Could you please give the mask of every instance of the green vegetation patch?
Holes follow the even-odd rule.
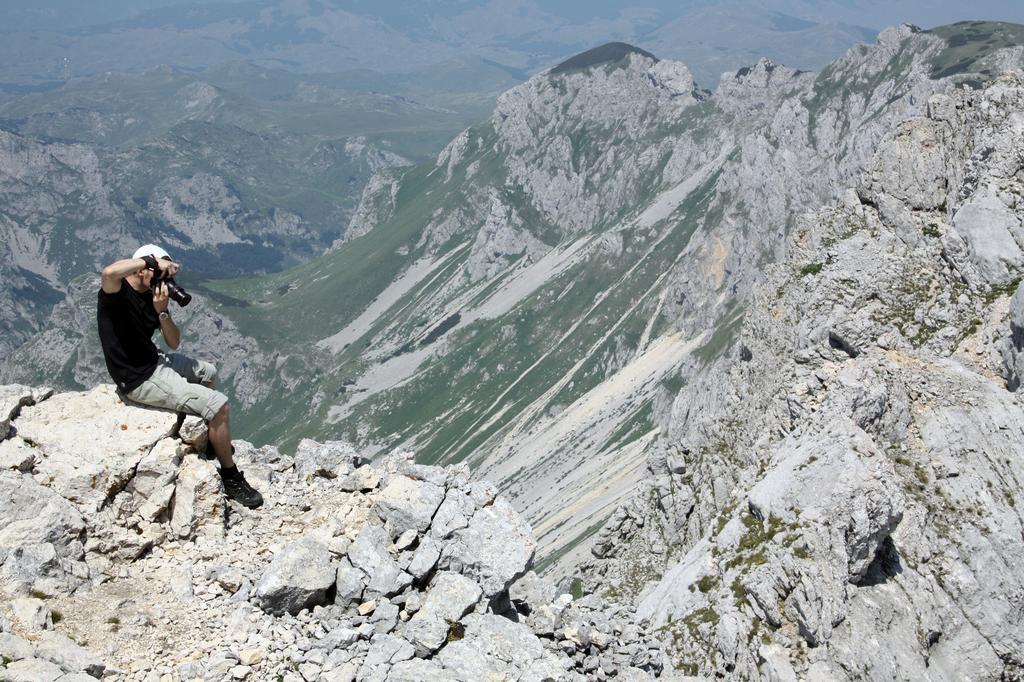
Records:
[[[930,77],[936,79],[967,73],[979,73],[991,78],[998,75],[991,67],[978,63],[999,49],[1024,45],[1024,25],[1001,22],[973,21],[965,21],[935,28],[930,33],[945,40],[947,46],[932,59]]]
[[[778,534],[785,531],[796,531],[800,525],[795,521],[788,524],[780,517],[771,514],[764,522],[749,512],[744,512],[740,517],[745,531],[738,544],[735,556],[726,563],[725,568],[729,569],[740,567],[742,574],[757,566],[766,563],[765,547]]]
[[[460,622],[448,620],[448,626],[449,624],[446,640],[448,642],[458,641],[464,638],[465,634],[465,626]]]
[[[712,575],[708,575],[701,578],[697,583],[697,587],[700,591],[700,592],[705,594],[717,588],[720,584],[720,577]]]
[[[820,262],[815,262],[802,266],[799,272],[802,277],[819,274],[825,265]]]

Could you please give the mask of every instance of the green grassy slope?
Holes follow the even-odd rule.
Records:
[[[1024,25],[1001,22],[981,21],[965,21],[932,29],[930,33],[945,40],[947,45],[932,61],[931,78],[939,78],[968,73],[978,73],[990,78],[997,75],[989,62],[985,63],[987,57],[997,50],[1024,45]]]

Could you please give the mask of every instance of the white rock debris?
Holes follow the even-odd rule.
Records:
[[[83,393],[60,393],[20,386],[0,386],[8,426],[0,446],[0,593],[0,678],[13,680],[76,682],[97,678],[153,682],[240,679],[263,680],[515,680],[652,679],[662,671],[661,651],[629,612],[593,595],[577,599],[530,570],[536,545],[529,527],[490,483],[472,482],[464,464],[442,468],[415,464],[410,453],[396,452],[371,465],[346,443],[302,441],[294,458],[236,440],[236,459],[267,501],[259,510],[239,508],[223,499],[215,465],[195,454],[205,446],[205,426],[191,417],[177,431],[175,414],[125,405],[108,385]]]

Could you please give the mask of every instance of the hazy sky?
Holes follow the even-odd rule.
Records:
[[[155,9],[171,7],[230,5],[276,5],[280,7],[326,5],[362,14],[378,15],[388,19],[404,13],[412,18],[435,14],[444,16],[466,11],[481,10],[497,13],[526,6],[534,6],[572,22],[583,22],[596,17],[612,17],[626,10],[650,10],[668,19],[696,8],[727,4],[735,0],[549,0],[534,2],[510,0],[281,0],[272,3],[255,0],[116,0],[0,0],[0,9],[5,17],[0,31],[49,30],[66,30],[133,18]],[[874,0],[760,0],[750,3],[816,22],[840,21],[878,29],[890,24],[907,21],[927,27],[967,19],[997,20],[1024,23],[1024,0]]]
[[[925,28],[967,19],[1024,22],[1024,0],[605,0],[216,0],[198,3],[193,0],[0,0],[5,40],[0,41],[0,91],[51,87],[72,78],[167,65],[188,69],[202,69],[227,62],[245,61],[268,68],[307,73],[334,73],[365,69],[388,73],[408,73],[467,58],[483,60],[520,75],[534,73],[576,53],[610,41],[627,41],[662,57],[684,60],[703,86],[713,87],[722,73],[767,57],[792,67],[817,70],[857,43],[873,41],[877,30],[907,21]]]

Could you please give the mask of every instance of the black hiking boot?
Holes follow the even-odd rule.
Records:
[[[260,507],[263,503],[263,496],[247,482],[243,474],[235,468],[234,474],[226,475],[222,470],[221,477],[224,490],[227,497],[236,501],[248,508],[255,508]]]

